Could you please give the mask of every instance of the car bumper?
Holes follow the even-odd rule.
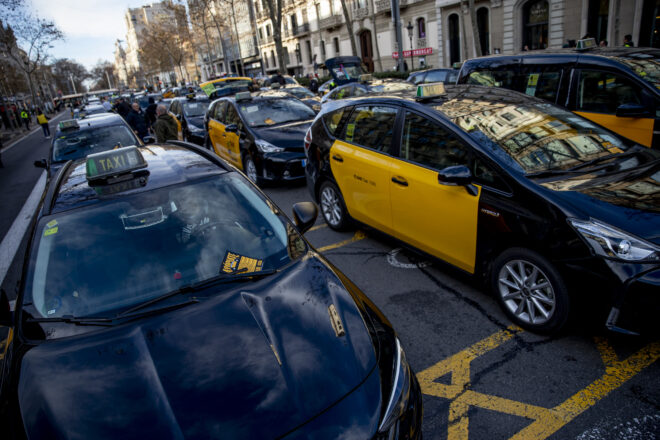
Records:
[[[305,178],[304,168],[305,164],[305,156],[303,152],[284,152],[278,153],[264,154],[261,158],[260,165],[260,178],[266,181],[299,181]]]

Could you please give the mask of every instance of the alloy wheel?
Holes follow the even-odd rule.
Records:
[[[523,322],[534,325],[543,325],[551,319],[556,309],[556,298],[554,289],[546,274],[537,266],[529,261],[519,259],[509,261],[502,267],[498,275],[498,291],[503,303],[511,313]]]
[[[326,186],[321,193],[321,206],[324,217],[329,224],[333,226],[338,226],[342,220],[342,206],[338,195],[332,186]]]

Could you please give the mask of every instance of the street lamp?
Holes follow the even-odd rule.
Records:
[[[413,30],[414,28],[411,22],[410,20],[406,28],[408,31],[408,33],[410,41],[411,53],[410,51],[411,63],[411,71],[414,70],[413,48],[413,41],[412,43],[413,37]]]

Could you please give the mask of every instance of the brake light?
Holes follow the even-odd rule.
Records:
[[[312,135],[311,133],[312,127],[310,126],[307,131],[305,135],[304,142],[304,147],[306,153],[308,151],[312,141]]]

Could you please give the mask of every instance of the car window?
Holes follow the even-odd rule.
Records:
[[[31,303],[43,317],[84,316],[125,308],[191,284],[234,271],[257,272],[279,268],[300,257],[306,248],[303,240],[283,216],[275,212],[269,202],[251,188],[250,184],[237,173],[226,174],[196,182],[164,187],[110,200],[86,209],[71,210],[42,219],[38,225],[27,282],[25,300]],[[229,283],[227,289],[235,288]]]
[[[382,106],[357,106],[352,112],[347,122],[343,139],[346,141],[387,153],[391,151],[394,126],[397,112],[397,108]]]
[[[204,115],[208,105],[208,101],[186,101],[183,105],[183,113],[188,117],[195,117]]]
[[[125,124],[82,130],[76,130],[61,132],[58,134],[53,144],[52,162],[59,162],[72,160],[84,157],[91,154],[109,150],[117,146],[122,146],[139,145],[139,142],[133,133]]]
[[[446,71],[440,70],[436,70],[434,71],[429,71],[424,80],[425,83],[442,82],[446,80],[447,75]]]
[[[641,92],[640,87],[628,79],[620,75],[608,72],[587,70],[582,70],[579,75],[577,103],[576,110],[580,111],[611,114],[615,114],[618,106],[622,104],[641,104]]]
[[[239,115],[234,106],[230,103],[228,103],[224,121],[223,121],[225,125],[237,124],[237,126],[240,122],[240,118]]]
[[[257,127],[270,126],[278,124],[313,119],[315,116],[315,112],[305,104],[296,98],[276,98],[268,99],[267,98],[240,102],[239,109],[247,125],[251,127]]]
[[[213,118],[214,119],[220,122],[224,122],[224,115],[227,104],[227,102],[225,101],[221,101],[216,104],[214,113]]]
[[[462,165],[469,166],[469,149],[460,139],[439,124],[421,115],[406,111],[404,126],[403,138],[400,153],[401,158],[429,167],[440,170],[450,166]]]
[[[472,84],[488,86],[501,87],[515,90],[515,74],[513,70],[481,70],[479,71],[474,71],[470,73],[467,79],[467,84]]]
[[[510,192],[511,190],[509,186],[504,181],[497,171],[496,171],[483,160],[481,158],[475,157],[473,163],[472,173],[473,173],[474,182],[483,185],[506,192]]]
[[[562,70],[561,67],[551,66],[542,68],[534,66],[525,69],[522,75],[523,87],[525,88],[524,93],[530,96],[534,96],[554,103],[556,102]]]
[[[425,74],[426,73],[421,73],[417,74],[412,74],[410,78],[407,80],[409,81],[416,85],[422,82],[424,78]]]
[[[331,136],[337,136],[336,131],[340,124],[342,117],[345,113],[350,112],[350,107],[345,107],[323,115],[323,120],[328,131]]]

